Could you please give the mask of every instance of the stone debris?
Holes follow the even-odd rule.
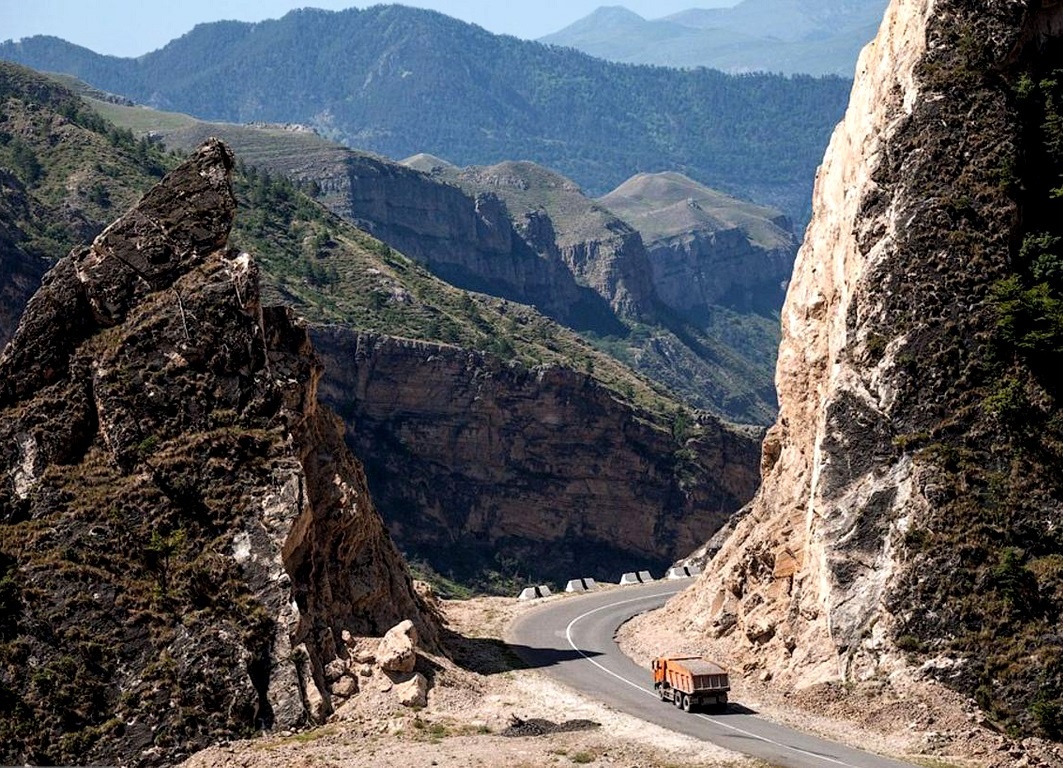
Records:
[[[396,685],[394,690],[400,704],[407,707],[416,708],[424,708],[427,704],[428,683],[426,678],[421,673],[415,673],[412,678],[405,682]]]
[[[522,719],[514,715],[510,715],[510,725],[499,734],[508,737],[540,736],[552,734],[588,730],[600,727],[600,723],[585,719],[576,719],[556,723],[549,720],[538,718]]]

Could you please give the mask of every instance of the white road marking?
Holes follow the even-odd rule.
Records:
[[[572,638],[572,628],[579,621],[595,613],[620,605],[652,599],[661,595],[629,599],[590,610],[574,618],[566,627],[565,636],[571,647],[586,660],[604,672],[621,681],[656,699],[660,698],[655,692],[606,668],[582,651],[574,642]],[[821,761],[849,768],[861,768],[844,761],[821,755],[770,739],[717,719],[697,713],[692,713],[697,717],[719,726],[783,749],[787,749]]]

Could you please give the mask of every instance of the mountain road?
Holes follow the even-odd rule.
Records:
[[[733,700],[724,712],[687,713],[657,698],[649,669],[638,666],[620,650],[613,637],[618,627],[631,617],[658,607],[690,583],[686,580],[657,582],[552,599],[519,617],[508,628],[505,639],[525,663],[542,671],[566,685],[640,719],[785,768],[911,768],[911,764],[846,747],[766,720]]]

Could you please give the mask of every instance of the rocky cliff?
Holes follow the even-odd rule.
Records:
[[[685,219],[669,229],[643,194],[624,211],[636,213],[637,227],[583,194],[577,185],[552,170],[525,161],[459,169],[451,165],[414,158],[408,161],[440,180],[458,186],[471,196],[487,195],[501,200],[517,234],[546,262],[564,265],[580,284],[592,289],[624,324],[608,334],[590,327],[585,330],[615,338],[606,348],[640,372],[668,386],[690,402],[740,423],[766,424],[775,413],[775,400],[769,378],[778,336],[774,315],[783,297],[780,285],[789,273],[778,260],[788,265],[794,244],[779,224],[761,221],[738,234],[733,251],[725,256],[724,237],[706,236],[706,222]],[[710,276],[691,250],[708,239],[718,273]],[[772,250],[771,266],[763,266],[765,251],[748,245],[754,228]],[[645,245],[643,231],[653,239],[666,230],[671,239],[652,256]],[[690,182],[688,186],[719,200],[727,197]],[[602,200],[626,200],[627,194],[619,191]],[[672,255],[673,246],[681,252],[679,267]],[[717,297],[731,302],[731,307],[717,302]],[[753,218],[747,214],[736,217],[746,222]],[[654,190],[652,200],[663,197]]]
[[[361,467],[345,447],[339,420],[317,403],[316,390],[322,371],[305,332],[287,310],[261,306],[255,260],[225,246],[236,207],[229,180],[234,158],[225,146],[214,140],[203,146],[87,247],[76,249],[49,271],[0,360],[0,715],[0,758],[5,762],[170,764],[179,755],[207,743],[272,727],[292,728],[323,717],[342,699],[333,685],[346,652],[341,634],[380,636],[399,620],[412,619],[429,645],[438,637],[435,620],[420,598],[368,495]]]
[[[457,287],[479,291],[533,305],[565,325],[602,334],[622,333],[623,328],[610,306],[608,296],[603,297],[558,259],[539,252],[515,227],[500,196],[491,190],[475,190],[466,195],[457,186],[436,180],[423,173],[365,155],[352,154],[347,157],[344,195],[332,206],[338,213],[403,253],[431,268],[433,272]]]
[[[461,581],[488,586],[492,574],[506,578],[560,582],[587,576],[615,582],[622,572],[643,567],[658,570],[694,547],[754,493],[757,442],[707,416],[693,438],[682,433],[695,425],[665,424],[623,402],[589,374],[554,365],[531,368],[458,347],[390,338],[333,327],[314,330],[315,345],[330,361],[330,374],[323,384],[322,397],[340,410],[348,425],[348,440],[364,460],[374,498],[388,513],[388,525],[406,553]]]
[[[931,676],[971,696],[999,723],[1059,739],[1063,728],[1063,653],[1058,624],[1062,603],[1060,387],[1050,368],[1060,363],[1058,248],[1060,143],[1058,67],[1063,8],[1059,3],[893,0],[876,40],[862,53],[848,111],[835,133],[817,178],[813,216],[787,293],[777,374],[781,413],[763,445],[761,489],[698,583],[668,608],[689,627],[725,644],[753,667],[766,666],[782,686],[889,678],[890,673]]]
[[[675,172],[651,174],[639,174],[597,201],[637,229],[646,248],[656,294],[664,304],[692,320],[702,322],[718,307],[773,316],[782,304],[798,244],[790,222],[780,211],[729,197]]]
[[[563,264],[581,285],[588,286],[605,299],[618,315],[630,319],[652,320],[657,313],[657,297],[648,260],[639,233],[632,227],[586,197],[577,185],[560,174],[533,163],[509,161],[490,166],[475,166],[440,174],[473,195],[492,194],[503,200],[518,232],[543,258]]]

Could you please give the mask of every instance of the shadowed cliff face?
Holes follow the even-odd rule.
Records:
[[[436,622],[414,593],[408,573],[372,505],[360,466],[345,448],[338,419],[317,405],[316,389],[321,370],[306,333],[285,310],[260,306],[255,261],[225,247],[236,205],[229,182],[233,159],[225,145],[211,140],[86,248],[74,251],[49,271],[0,360],[0,584],[0,693],[0,759],[6,762],[128,762],[160,765],[193,748],[267,727],[294,727],[327,714],[335,703],[323,667],[343,652],[339,634],[380,635],[403,618],[413,619],[430,645],[437,638]]]
[[[755,488],[756,440],[708,420],[697,439],[678,439],[619,400],[587,374],[552,366],[531,370],[455,347],[375,336],[337,328],[314,330],[315,345],[330,365],[322,396],[345,416],[350,444],[365,460],[373,495],[387,514],[389,529],[406,554],[426,561],[441,573],[484,585],[488,572],[563,583],[568,579],[588,576],[615,582],[623,572],[637,567],[658,570],[695,547],[749,497]]]
[[[1061,606],[1060,436],[1057,374],[1045,374],[1045,361],[1059,359],[1052,314],[1038,316],[1034,296],[1059,296],[1050,253],[1029,255],[1059,225],[1058,195],[1051,191],[1060,157],[1051,97],[1034,110],[1037,90],[1054,93],[1063,9],[1058,3],[894,0],[877,38],[862,54],[848,113],[834,135],[817,179],[814,212],[787,296],[777,376],[781,415],[763,445],[763,486],[701,580],[669,608],[687,623],[773,670],[783,684],[805,685],[831,680],[885,679],[894,672],[933,676],[970,695],[1000,721],[1059,739],[1063,680],[1058,624]]]

